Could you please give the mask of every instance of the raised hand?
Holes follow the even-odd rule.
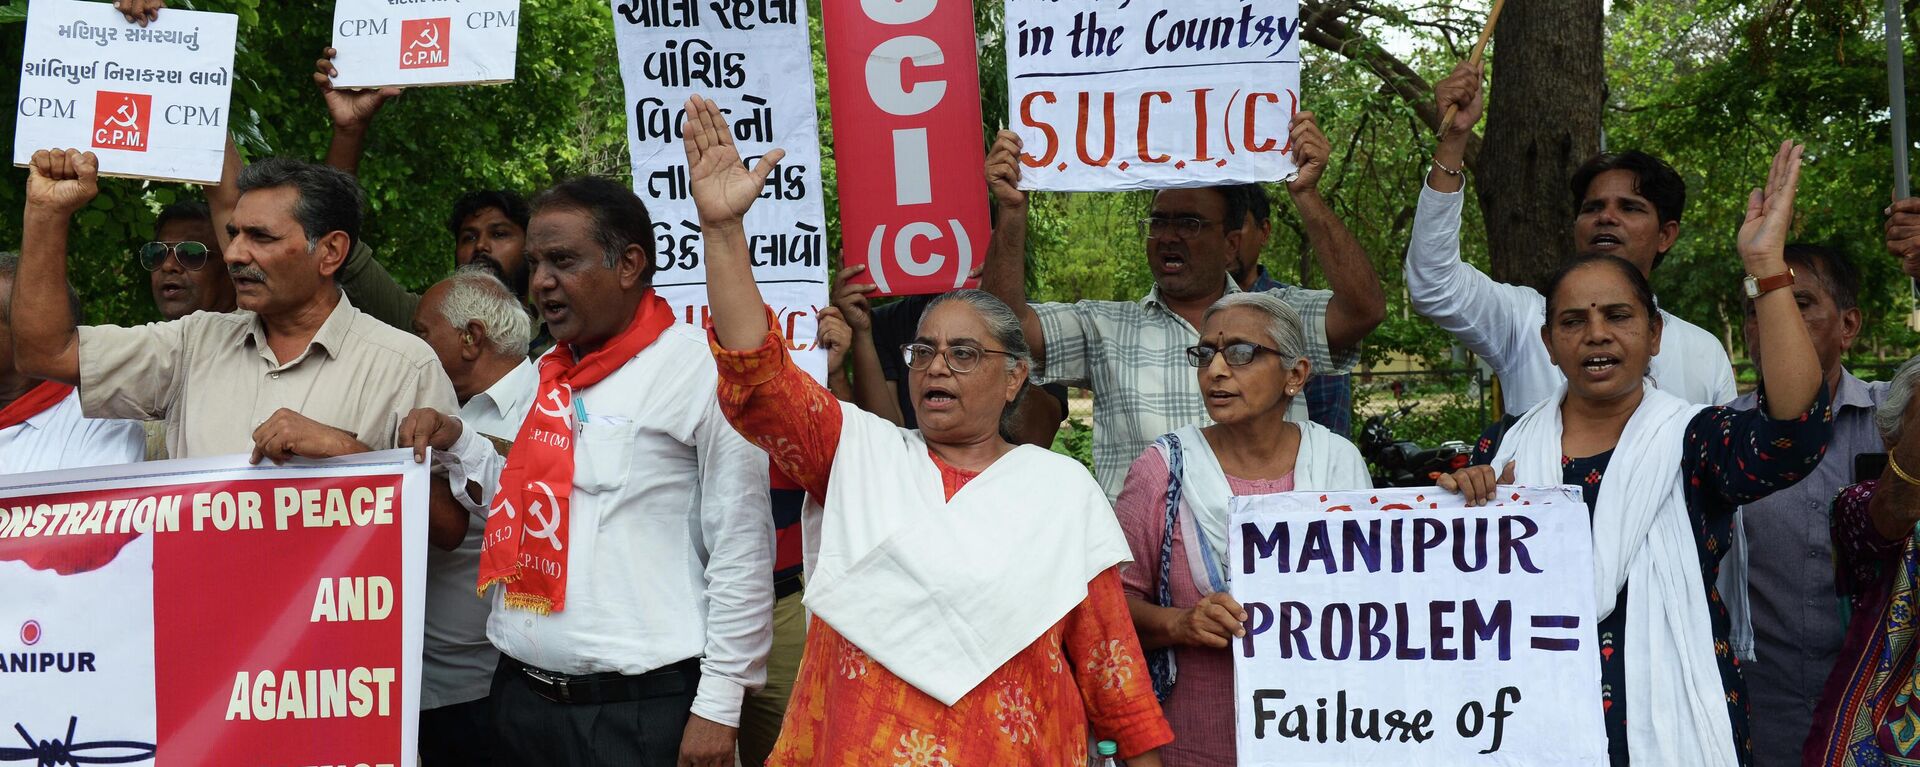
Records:
[[[27,206],[30,212],[37,210],[63,216],[70,216],[83,208],[98,195],[98,161],[95,154],[74,149],[37,150],[30,159],[27,193]]]
[[[683,132],[691,190],[703,227],[737,225],[763,190],[766,179],[784,155],[784,150],[774,149],[763,156],[751,170],[745,167],[733,140],[728,123],[715,102],[695,95],[686,102]]]
[[[1027,203],[1026,193],[1018,188],[1022,171],[1020,161],[1023,145],[1018,135],[1011,130],[1002,130],[997,133],[995,141],[986,158],[985,173],[992,194],[997,204],[1002,207],[1024,207]]]
[[[1438,117],[1444,117],[1450,106],[1457,108],[1453,120],[1440,128],[1439,135],[1442,142],[1453,140],[1465,141],[1484,113],[1483,66],[1470,62],[1460,62],[1450,74],[1435,85],[1435,105]]]
[[[838,308],[830,306],[819,311],[817,333],[818,345],[828,352],[828,370],[830,375],[838,374],[844,377],[844,364],[851,345],[854,334]]]
[[[869,334],[872,328],[872,311],[867,294],[877,290],[877,286],[870,283],[853,283],[850,279],[866,271],[866,265],[855,265],[841,270],[836,277],[831,297],[833,305],[852,332],[864,335]]]
[[[114,0],[113,7],[123,14],[129,23],[135,23],[143,27],[157,19],[158,12],[165,7],[163,0]]]
[[[1738,251],[1749,265],[1760,263],[1775,267],[1783,258],[1784,248],[1791,229],[1794,205],[1804,146],[1790,141],[1783,141],[1776,153],[1764,187],[1754,189],[1750,194],[1744,221],[1739,230],[1737,241]],[[1747,273],[1762,277],[1777,273],[1779,268],[1763,273],[1751,270]]]
[[[1298,171],[1294,179],[1288,182],[1287,186],[1290,193],[1297,194],[1316,190],[1326,168],[1330,151],[1330,143],[1318,124],[1315,115],[1311,112],[1302,111],[1295,114],[1291,122],[1289,142],[1293,148],[1293,157]]]
[[[1884,211],[1888,217],[1884,225],[1885,243],[1889,253],[1900,259],[1902,270],[1909,277],[1920,278],[1920,197],[1910,197],[1895,202]]]
[[[324,49],[315,63],[314,81],[322,92],[332,123],[338,130],[364,130],[388,100],[400,96],[404,90],[396,87],[358,90],[346,90],[333,87],[332,80],[338,73],[331,60],[337,55],[336,49],[330,47]]]

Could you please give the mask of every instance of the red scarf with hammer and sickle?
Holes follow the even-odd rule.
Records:
[[[570,503],[574,472],[574,391],[594,385],[629,362],[675,322],[670,305],[649,288],[629,325],[602,347],[577,360],[570,345],[562,342],[540,359],[538,393],[509,454],[485,528],[477,589],[483,595],[495,583],[505,584],[505,605],[544,614],[565,609]]]

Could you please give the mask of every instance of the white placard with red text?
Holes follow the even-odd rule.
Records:
[[[805,0],[742,0],[720,3],[697,0],[610,0],[626,97],[633,187],[646,204],[656,231],[656,286],[683,322],[705,326],[709,321],[704,254],[698,216],[690,194],[681,130],[686,100],[695,93],[716,102],[731,124],[736,145],[749,166],[774,147],[787,151],[745,220],[754,276],[798,362],[818,379],[825,374],[825,352],[816,348],[816,314],[828,305],[826,231],[820,184],[820,151]]]
[[[1327,767],[1359,764],[1604,766],[1607,760],[1599,655],[1613,650],[1596,633],[1590,517],[1577,487],[1502,487],[1496,502],[1468,509],[1458,495],[1430,487],[1339,492],[1298,492],[1233,498],[1225,563],[1231,595],[1248,612],[1247,636],[1232,641],[1238,762],[1246,767]]]
[[[151,763],[159,765],[414,765],[416,748],[427,536],[427,470],[402,449],[297,466],[247,466],[244,455],[0,476],[0,639],[0,763]]]
[[[508,82],[515,77],[520,0],[411,0],[405,4],[389,0],[335,0],[332,45],[336,50],[334,86],[354,88]]]
[[[73,0],[36,0],[29,4],[13,152],[14,165],[26,166],[35,150],[73,148],[97,153],[101,174],[214,184],[220,180],[228,131],[237,16],[166,8],[145,28],[129,22],[108,3]]]
[[[1296,170],[1287,149],[1291,114],[1299,109],[1300,29],[1299,0],[1004,0],[1011,124],[1024,143],[1023,189],[1098,191],[1193,187],[1280,180]]]

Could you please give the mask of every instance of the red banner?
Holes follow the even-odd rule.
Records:
[[[388,451],[321,466],[247,467],[238,458],[178,461],[9,476],[0,481],[0,594],[0,714],[0,725],[32,737],[0,743],[0,763],[208,765],[412,765],[417,719],[426,523],[425,468],[404,451]]]
[[[964,0],[825,0],[823,15],[845,264],[869,266],[861,278],[880,286],[880,295],[936,294],[968,285],[967,275],[982,264],[991,234],[984,177],[984,143],[972,5]]]

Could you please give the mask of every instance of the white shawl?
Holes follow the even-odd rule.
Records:
[[[1604,473],[1593,516],[1596,616],[1603,620],[1615,610],[1620,589],[1632,583],[1625,625],[1626,666],[1625,675],[1629,756],[1635,765],[1735,765],[1737,761],[1723,685],[1719,676],[1699,556],[1685,501],[1681,464],[1687,425],[1705,405],[1691,404],[1649,385],[1625,428]],[[1492,464],[1498,471],[1512,460],[1517,485],[1557,485],[1563,482],[1561,405],[1566,395],[1563,384],[1559,392],[1529,410],[1507,433]]]
[[[921,436],[842,402],[843,424],[824,507],[809,504],[807,534],[818,544],[803,602],[813,613],[901,679],[950,706],[1087,599],[1089,580],[1130,557],[1126,541],[1103,491],[1077,460],[1024,444],[1003,456],[947,500],[940,472]]]
[[[1174,432],[1180,443],[1183,465],[1180,524],[1188,531],[1184,539],[1190,572],[1201,595],[1214,593],[1198,546],[1203,539],[1211,547],[1214,561],[1224,567],[1227,552],[1229,509],[1232,493],[1226,475],[1205,436],[1197,426],[1187,425]],[[1301,437],[1293,472],[1294,491],[1354,490],[1373,487],[1365,461],[1353,444],[1315,422],[1288,422],[1300,429]],[[1173,462],[1162,445],[1157,444],[1172,471]],[[1225,572],[1217,574],[1225,581]]]

